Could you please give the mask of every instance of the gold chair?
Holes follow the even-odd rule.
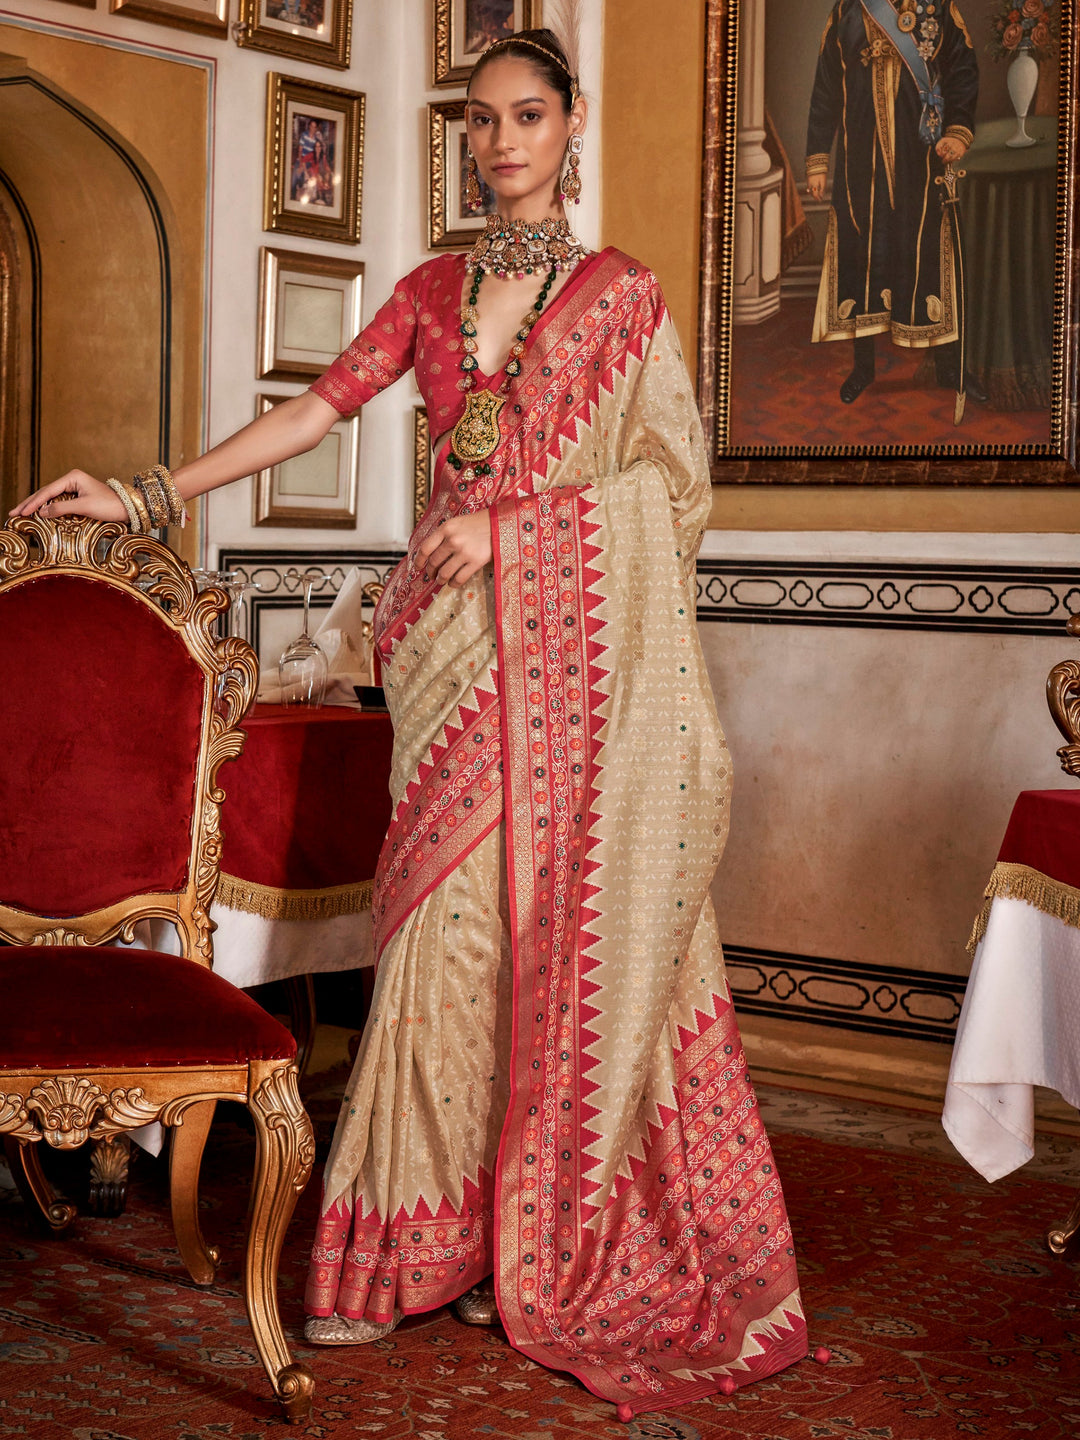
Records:
[[[228,603],[220,590],[198,593],[187,567],[162,545],[109,523],[33,516],[0,529],[0,935],[0,984],[0,1131],[24,1193],[34,1196],[54,1231],[67,1228],[75,1212],[54,1193],[39,1162],[40,1142],[68,1150],[91,1138],[106,1144],[153,1120],[173,1129],[170,1178],[173,1221],[180,1255],[196,1282],[211,1284],[218,1256],[201,1235],[197,1206],[198,1169],[217,1100],[245,1103],[255,1124],[256,1154],[245,1262],[247,1312],[260,1356],[289,1421],[301,1422],[310,1411],[314,1381],[306,1366],[293,1362],[280,1321],[275,1288],[285,1228],[312,1171],[313,1131],[299,1096],[293,1037],[249,997],[212,972],[210,907],[220,858],[218,767],[243,748],[239,724],[254,695],[258,663],[246,641],[215,638],[215,622]],[[180,957],[108,943],[131,940],[136,922],[153,916],[170,920],[180,933]]]
[[[1066,742],[1057,752],[1063,770],[1074,778],[1080,778],[1080,662],[1068,660],[1053,666],[1047,680],[1047,703],[1054,721]],[[1068,1217],[1062,1225],[1053,1227],[1047,1234],[1047,1245],[1054,1254],[1063,1255],[1076,1235],[1080,1232],[1080,1196],[1078,1196]],[[1066,625],[1067,633],[1080,639],[1080,615],[1072,615]]]

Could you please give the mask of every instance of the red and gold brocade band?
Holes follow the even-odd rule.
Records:
[[[711,505],[708,469],[689,379],[655,278],[616,250],[582,263],[537,326],[500,421],[504,436],[485,477],[452,469],[440,454],[432,501],[376,615],[388,702],[395,722],[394,815],[380,861],[374,909],[379,966],[371,1017],[326,1167],[323,1219],[307,1290],[310,1311],[381,1320],[447,1303],[494,1267],[500,1310],[511,1343],[537,1362],[576,1374],[593,1393],[638,1411],[662,1408],[779,1370],[807,1353],[793,1248],[776,1166],[756,1106],[730,1000],[709,889],[726,838],[731,772],[694,623],[694,563]],[[453,369],[464,257],[442,257],[403,281],[393,301],[415,319],[383,316],[346,353],[320,393],[366,399],[360,388],[414,362],[438,434],[448,431],[462,406],[436,378]],[[495,564],[463,592],[428,582],[411,562],[419,541],[453,513],[490,510]],[[387,350],[390,335],[409,335],[409,349]]]

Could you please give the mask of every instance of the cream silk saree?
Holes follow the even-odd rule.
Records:
[[[793,1249],[779,1178],[748,1078],[708,891],[727,834],[731,771],[695,627],[695,560],[710,506],[709,474],[690,383],[660,291],[648,270],[610,249],[580,266],[537,327],[500,419],[503,438],[486,474],[453,469],[442,446],[431,504],[382,599],[376,621],[387,698],[394,721],[393,818],[380,860],[374,905],[378,967],[373,1005],[325,1170],[323,1212],[309,1276],[308,1311],[380,1320],[441,1306],[494,1270],[500,1312],[511,1343],[536,1362],[575,1374],[593,1393],[636,1411],[662,1408],[778,1371],[807,1353]],[[495,562],[463,590],[424,581],[413,560],[418,542],[451,514],[484,508],[490,512]],[[404,358],[360,346],[393,379]],[[421,295],[419,327],[451,322]]]

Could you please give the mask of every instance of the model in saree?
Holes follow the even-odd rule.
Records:
[[[466,116],[471,153],[500,204],[472,254],[434,257],[413,272],[308,395],[288,403],[313,437],[413,368],[437,436],[433,495],[376,612],[377,643],[394,726],[393,817],[379,863],[373,912],[378,960],[373,1002],[324,1173],[322,1213],[308,1277],[309,1340],[356,1344],[388,1332],[399,1317],[456,1302],[464,1319],[501,1320],[511,1342],[530,1359],[573,1374],[627,1418],[771,1375],[807,1353],[792,1239],[774,1159],[757,1108],[731,1006],[709,888],[726,836],[731,773],[695,627],[694,560],[709,516],[710,480],[691,386],[660,289],[646,268],[612,248],[590,254],[565,224],[559,181],[586,123],[571,64],[552,32],[539,29],[494,44],[474,70]],[[280,406],[172,478],[186,497],[281,458]],[[56,514],[117,501],[78,472],[35,496]]]

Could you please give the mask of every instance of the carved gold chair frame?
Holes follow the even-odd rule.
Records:
[[[1054,666],[1047,679],[1047,703],[1054,721],[1067,743],[1056,751],[1064,772],[1075,778],[1080,778],[1080,661],[1066,660]],[[1047,1235],[1047,1245],[1054,1254],[1063,1255],[1080,1230],[1080,1196],[1078,1196],[1068,1217],[1064,1223],[1051,1229]],[[1080,639],[1080,615],[1072,615],[1066,625],[1067,634]]]
[[[0,1055],[0,1131],[11,1157],[21,1169],[21,1188],[32,1193],[54,1231],[68,1227],[76,1211],[53,1192],[38,1159],[39,1142],[70,1150],[90,1139],[105,1142],[105,1151],[128,1131],[155,1121],[173,1129],[170,1171],[172,1214],[178,1249],[194,1281],[212,1284],[219,1252],[205,1243],[198,1219],[197,1172],[217,1101],[227,1099],[246,1105],[254,1121],[257,1148],[245,1265],[247,1311],[257,1349],[288,1420],[299,1423],[309,1414],[314,1382],[309,1368],[292,1360],[279,1316],[276,1292],[277,1267],[286,1226],[310,1175],[314,1156],[313,1130],[299,1096],[297,1068],[293,1060],[253,1060],[225,1065],[100,1070],[86,1066],[58,1073],[6,1068]],[[177,926],[182,954],[196,965],[212,966],[210,905],[217,883],[221,849],[219,811],[224,795],[215,782],[220,764],[240,753],[245,738],[238,725],[254,697],[258,672],[256,655],[244,639],[216,637],[215,622],[228,603],[223,591],[198,591],[186,565],[167,548],[147,536],[129,534],[117,524],[64,518],[54,521],[35,516],[15,520],[0,532],[0,590],[47,574],[91,577],[136,595],[179,635],[203,673],[203,700],[187,884],[182,891],[135,895],[112,906],[62,921],[0,904],[0,939],[19,946],[92,946],[133,939],[137,921],[161,917]]]

